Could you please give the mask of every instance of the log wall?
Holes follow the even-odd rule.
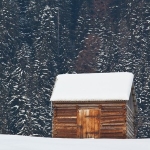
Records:
[[[114,101],[112,102],[77,102],[73,103],[69,102],[53,102],[53,130],[53,137],[58,138],[85,138],[86,135],[82,135],[84,129],[82,128],[86,125],[79,124],[78,118],[78,114],[79,110],[83,109],[84,110],[90,109],[94,110],[95,109],[99,109],[100,111],[100,115],[98,116],[90,116],[92,117],[96,117],[99,119],[98,128],[100,130],[96,131],[99,133],[93,132],[90,133],[92,134],[88,137],[99,138],[126,138],[126,132],[129,136],[129,126],[128,128],[128,132],[127,132],[127,128],[126,124],[127,124],[126,120],[127,118],[126,113],[127,115],[126,106],[126,102],[124,101]],[[99,135],[97,136],[93,135],[95,134]],[[84,120],[83,123],[85,122]]]

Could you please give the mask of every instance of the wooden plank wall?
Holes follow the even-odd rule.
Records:
[[[126,105],[124,104],[116,104],[106,105],[102,104],[101,109],[101,119],[100,136],[102,138],[126,138]]]
[[[77,132],[80,127],[81,126],[77,124],[77,113],[78,109],[83,109],[98,108],[101,110],[100,123],[99,131],[100,133],[100,137],[98,138],[126,138],[126,132],[127,134],[126,127],[126,103],[123,101],[117,101],[113,102],[99,102],[85,103],[87,102],[79,103],[53,103],[54,112],[53,119],[53,137],[57,138],[80,138],[77,134]]]
[[[133,86],[130,94],[129,102],[128,100],[127,103],[127,107],[126,105],[127,109],[127,116],[126,114],[127,119],[126,117],[127,123],[127,132],[126,135],[127,133],[127,138],[135,138],[135,130],[134,121],[136,113],[137,106],[136,106],[134,101],[135,99],[135,95],[134,88]]]
[[[54,105],[53,120],[53,126],[52,124],[53,130],[53,135],[51,136],[58,138],[56,137],[61,138],[76,138],[77,136],[77,110],[76,106],[71,106],[69,107],[65,105],[61,105],[57,106]]]
[[[127,138],[135,138],[135,134],[134,129],[135,131],[134,126],[134,113],[133,112],[127,104],[127,117],[126,115],[127,119],[126,118],[127,122],[127,131],[126,135],[127,133]]]

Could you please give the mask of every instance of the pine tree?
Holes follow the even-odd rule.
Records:
[[[51,132],[51,115],[50,94],[52,93],[52,89],[54,82],[55,77],[57,74],[57,65],[56,61],[57,53],[57,27],[56,25],[57,19],[56,13],[57,15],[57,8],[53,6],[53,7],[47,3],[40,9],[40,14],[38,20],[40,21],[37,29],[35,33],[34,32],[35,38],[34,44],[35,54],[35,58],[33,66],[33,88],[32,92],[33,96],[32,111],[32,133],[33,135],[42,136],[50,136]]]
[[[11,2],[13,1],[2,0],[1,2],[0,27],[0,48],[1,46],[0,54],[0,66],[1,72],[0,76],[1,80],[1,92],[0,96],[1,106],[1,118],[2,122],[1,123],[2,133],[10,133],[9,125],[9,121],[10,109],[9,103],[11,100],[11,87],[13,87],[12,74],[12,73],[16,66],[16,62],[14,57],[15,55],[15,53],[18,48],[19,38],[18,39],[19,33],[18,28],[19,24],[18,21],[19,23],[17,12],[19,11],[17,6],[16,1]]]

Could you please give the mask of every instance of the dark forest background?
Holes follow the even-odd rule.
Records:
[[[1,0],[0,3],[0,133],[7,134],[29,135],[51,137],[51,122],[52,112],[50,98],[55,80],[56,74],[69,73],[80,73],[126,71],[131,72],[135,75],[134,81],[139,112],[136,120],[137,134],[137,138],[150,138],[150,0]]]

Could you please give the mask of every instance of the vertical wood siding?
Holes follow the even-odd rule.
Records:
[[[99,120],[100,116],[100,109],[80,109],[78,110],[77,119],[77,125],[79,126],[77,132],[77,137],[82,138],[99,138],[100,136],[100,118]]]

